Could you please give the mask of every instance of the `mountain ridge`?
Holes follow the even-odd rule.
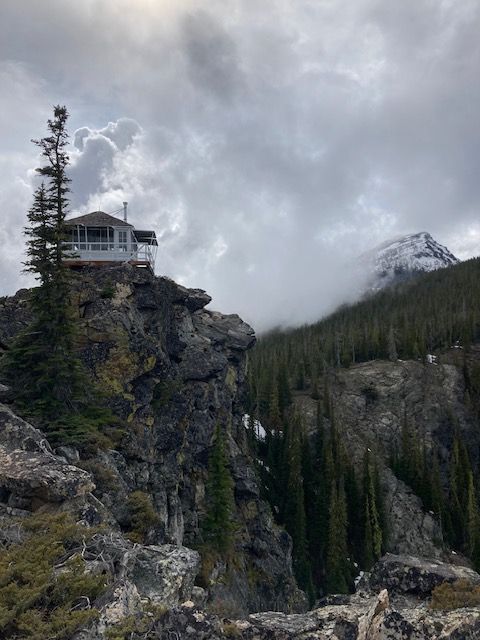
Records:
[[[423,231],[411,234],[396,236],[380,244],[359,256],[358,263],[369,272],[367,288],[368,292],[375,292],[401,281],[407,280],[422,272],[430,272],[456,264],[460,262],[447,247],[437,242],[428,231]]]

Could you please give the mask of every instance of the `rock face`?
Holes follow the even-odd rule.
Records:
[[[0,542],[16,542],[21,534],[17,521],[32,511],[69,511],[83,524],[104,526],[83,546],[82,555],[90,574],[112,576],[108,590],[94,603],[99,612],[99,619],[77,633],[73,640],[104,640],[113,626],[143,617],[149,629],[130,636],[135,640],[142,638],[218,640],[232,637],[248,640],[459,640],[480,637],[480,607],[438,613],[428,609],[428,598],[436,585],[461,578],[480,585],[480,576],[469,569],[439,561],[438,529],[431,514],[425,514],[417,497],[385,467],[382,471],[390,523],[390,549],[397,555],[387,554],[360,583],[356,595],[329,597],[315,610],[304,613],[305,600],[292,578],[290,537],[274,525],[269,509],[261,499],[242,423],[242,398],[245,386],[245,353],[254,342],[253,330],[240,319],[204,309],[211,299],[203,291],[185,289],[172,282],[129,267],[84,271],[74,282],[80,327],[81,356],[114,412],[123,420],[124,435],[117,448],[95,453],[63,446],[53,451],[42,432],[13,413],[8,404],[0,404]],[[386,463],[392,447],[397,445],[404,416],[441,452],[449,452],[453,430],[449,415],[456,414],[456,426],[476,444],[472,420],[462,400],[464,384],[460,370],[447,362],[436,364],[374,362],[335,372],[331,385],[341,433],[351,457],[360,465],[366,445],[377,449]],[[201,568],[200,554],[190,548],[200,542],[209,452],[218,420],[226,430],[230,466],[235,488],[236,547],[233,568],[214,560]],[[0,348],[7,348],[10,340],[28,323],[27,291],[0,303]],[[128,540],[128,500],[137,491],[150,497],[157,517],[149,526],[142,544]],[[313,426],[316,413],[316,402],[302,394],[295,399]],[[12,401],[9,389],[1,387],[0,402]],[[155,607],[156,614],[146,612],[145,607]],[[432,559],[416,558],[418,551]]]
[[[8,408],[0,409],[0,502],[11,508],[31,510],[45,504],[77,509],[82,519],[108,522],[115,530],[125,530],[128,518],[127,505],[130,494],[140,491],[149,496],[159,519],[148,530],[145,541],[151,545],[193,546],[199,543],[204,508],[208,459],[215,427],[219,420],[226,432],[235,496],[236,549],[235,570],[217,563],[202,572],[202,586],[208,588],[211,600],[236,616],[264,609],[301,610],[305,601],[292,576],[290,537],[275,525],[268,508],[260,499],[256,477],[247,451],[246,435],[242,420],[242,399],[245,389],[245,352],[255,343],[254,331],[236,315],[224,315],[204,308],[211,298],[203,291],[181,287],[169,279],[153,277],[149,271],[127,266],[84,270],[74,277],[74,298],[78,307],[81,356],[114,413],[123,421],[125,434],[118,447],[80,460],[76,450],[64,446],[53,453],[41,433],[12,414]],[[4,348],[28,322],[28,292],[23,291],[0,304],[0,343]]]
[[[402,427],[406,419],[422,443],[438,452],[440,466],[444,473],[452,448],[455,430],[459,429],[474,460],[479,449],[479,436],[476,420],[465,401],[465,382],[462,367],[454,364],[458,351],[452,348],[451,353],[425,364],[419,361],[374,361],[353,365],[347,369],[340,369],[332,373],[329,383],[341,437],[346,449],[360,471],[366,447],[375,452],[376,457],[383,465],[381,472],[389,534],[387,545],[388,551],[395,554],[420,555],[427,557],[445,558],[440,529],[435,519],[435,514],[425,512],[421,501],[403,481],[395,477],[389,467],[391,456],[400,446]],[[298,395],[295,399],[312,432],[315,431],[317,404],[309,395]],[[472,357],[480,356],[473,351]]]

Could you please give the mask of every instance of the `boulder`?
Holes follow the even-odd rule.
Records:
[[[7,452],[4,447],[0,446],[0,489],[9,494],[9,504],[26,508],[29,504],[34,508],[42,503],[57,503],[83,496],[94,489],[94,484],[89,473],[71,465],[60,462],[54,455],[18,450]]]
[[[182,546],[168,545],[153,545],[134,549],[132,565],[128,572],[129,579],[135,584],[141,596],[146,597],[152,602],[156,604],[172,607],[191,597],[194,581],[200,567],[200,553]]]
[[[444,582],[453,582],[460,579],[465,579],[475,584],[480,584],[480,575],[468,567],[449,564],[435,560],[403,555],[387,554],[375,564],[368,579],[368,585],[371,590],[386,589],[392,593],[412,594],[424,597],[429,596],[434,588]]]
[[[10,507],[29,510],[45,503],[58,503],[84,496],[95,488],[90,474],[85,471],[67,463],[64,459],[54,455],[44,435],[37,429],[13,413],[10,408],[0,404],[0,501]]]
[[[141,598],[165,607],[172,607],[191,597],[195,579],[200,566],[200,557],[198,552],[182,546],[170,545],[144,545],[130,542],[119,533],[106,534],[96,534],[88,544],[87,567],[89,572],[97,574],[109,571],[114,574],[116,582],[128,582],[133,584]]]
[[[4,447],[6,451],[20,450],[41,452],[44,453],[51,453],[51,449],[43,433],[18,416],[7,406],[0,403],[0,446]]]

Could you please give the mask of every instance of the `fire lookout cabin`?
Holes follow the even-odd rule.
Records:
[[[127,263],[154,271],[156,253],[158,245],[155,232],[151,230],[137,230],[127,220],[127,210],[125,202],[123,220],[101,211],[97,211],[84,215],[66,220],[67,236],[65,243],[67,249],[71,249],[71,253],[64,263],[73,268],[87,266],[100,266]]]

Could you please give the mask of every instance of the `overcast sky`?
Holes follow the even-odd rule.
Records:
[[[21,272],[25,215],[31,201],[33,168],[38,165],[31,139],[43,136],[53,103],[66,104],[70,112],[72,212],[112,211],[128,200],[131,223],[155,229],[160,239],[157,273],[166,274],[187,285],[206,289],[214,298],[213,307],[225,312],[237,312],[259,329],[281,322],[312,321],[355,293],[354,270],[341,267],[355,255],[394,235],[427,230],[461,258],[480,254],[480,0],[80,0],[0,0],[0,199],[1,211],[0,294],[10,294],[28,282]]]

